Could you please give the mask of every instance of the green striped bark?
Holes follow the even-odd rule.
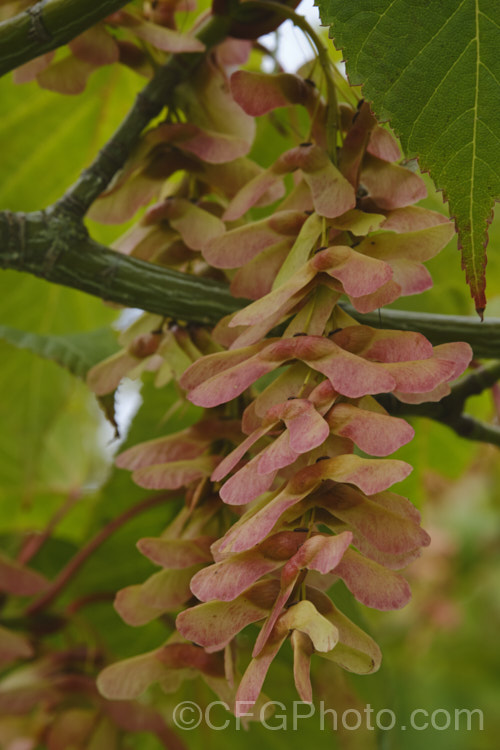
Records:
[[[205,325],[214,325],[224,316],[244,307],[249,300],[232,298],[227,284],[192,276],[120,254],[90,239],[84,228],[69,216],[52,211],[27,214],[0,213],[0,266],[33,274],[51,282],[75,288],[106,300],[130,307],[138,308],[182,321]],[[440,315],[388,310],[362,315],[344,302],[343,307],[360,322],[377,327],[420,331],[434,344],[460,340],[469,342],[476,358],[500,358],[500,319],[492,319],[482,322],[474,317]]]

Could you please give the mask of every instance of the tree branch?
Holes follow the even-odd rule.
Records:
[[[415,416],[429,418],[447,425],[461,437],[470,440],[489,443],[500,447],[500,426],[492,425],[477,419],[463,412],[467,398],[471,396],[478,395],[495,384],[500,378],[500,360],[494,360],[466,375],[452,387],[451,393],[440,401],[418,404],[407,404],[400,401],[391,394],[377,395],[377,400],[393,415]]]
[[[364,324],[379,328],[388,328],[420,332],[434,345],[456,341],[464,341],[470,344],[474,352],[475,358],[497,358],[500,353],[500,318],[492,318],[481,321],[475,316],[460,316],[404,311],[393,309],[384,309],[365,314],[358,313],[347,305],[342,305],[351,315]]]
[[[286,5],[272,0],[250,0],[245,4],[248,9],[257,8],[273,10],[277,15],[289,20],[309,37],[317,53],[317,57],[322,69],[325,80],[327,107],[327,114],[326,133],[328,154],[333,163],[337,165],[337,134],[339,124],[338,120],[339,114],[336,89],[333,77],[333,65],[327,50],[317,33],[305,18]]]
[[[0,23],[0,76],[41,55],[67,43],[92,26],[127,4],[130,0],[70,0],[42,0],[21,13]]]
[[[43,212],[28,214],[9,214],[4,212],[0,214],[0,266],[34,274],[51,282],[81,290],[103,299],[129,307],[136,307],[169,317],[201,324],[215,324],[221,317],[242,307],[248,301],[232,299],[228,286],[209,280],[205,280],[117,253],[89,238],[83,226],[75,225],[69,217]]]
[[[248,304],[247,299],[233,299],[226,284],[193,276],[120,254],[92,240],[83,226],[49,208],[47,212],[36,212],[28,214],[0,213],[0,267],[30,273],[54,283],[75,288],[108,301],[196,324],[215,325],[221,318],[238,310]],[[343,308],[360,322],[370,326],[422,332],[434,345],[459,340],[468,342],[472,347],[476,358],[495,358],[500,351],[500,318],[481,322],[474,317],[438,315],[400,311],[391,309],[362,315],[345,302]]]

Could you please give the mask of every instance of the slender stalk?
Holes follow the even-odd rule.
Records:
[[[74,506],[81,496],[77,491],[70,493],[66,500],[57,510],[51,518],[41,533],[34,533],[28,537],[22,547],[17,559],[21,563],[25,565],[34,557],[49,538],[56,527],[60,522]]]
[[[66,607],[66,613],[69,617],[73,617],[79,610],[95,603],[111,602],[115,599],[116,592],[111,591],[107,592],[96,592],[77,598]]]
[[[249,0],[245,5],[249,10],[253,7],[273,11],[278,15],[290,20],[309,37],[317,51],[318,59],[324,74],[327,92],[327,102],[328,106],[326,130],[327,144],[327,150],[331,160],[335,165],[337,161],[336,149],[337,145],[338,119],[338,106],[335,83],[332,73],[332,64],[326,48],[319,37],[306,19],[291,8],[271,0]]]
[[[67,43],[92,26],[127,4],[128,0],[58,0],[42,0],[21,13],[0,23],[0,76],[41,55]]]
[[[109,537],[130,520],[173,497],[172,493],[163,493],[159,495],[151,496],[130,508],[119,516],[108,523],[85,545],[78,552],[60,572],[51,585],[42,595],[28,606],[25,615],[33,616],[51,605],[64,589],[72,580],[87,560]]]

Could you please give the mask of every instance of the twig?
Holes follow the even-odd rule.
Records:
[[[90,2],[86,0],[42,0],[21,13],[0,23],[0,76],[41,55],[67,43],[92,26],[127,4],[128,0],[102,0]]]
[[[94,592],[78,598],[72,601],[66,608],[66,613],[68,617],[72,617],[74,615],[81,609],[92,604],[113,601],[117,592],[108,591],[110,592]]]
[[[49,606],[60,594],[92,554],[113,534],[122,526],[133,518],[174,497],[172,493],[163,493],[152,496],[133,506],[119,516],[108,523],[84,546],[78,552],[61,571],[46,591],[26,608],[26,616],[33,616]]]
[[[479,367],[468,374],[453,386],[451,394],[447,398],[455,404],[457,409],[463,406],[467,398],[474,395],[478,395],[487,389],[491,388],[500,378],[500,360],[494,360],[484,365]]]
[[[21,564],[26,565],[38,552],[45,543],[50,537],[55,528],[59,523],[74,506],[76,502],[80,499],[80,494],[77,490],[69,494],[64,503],[60,506],[49,520],[42,532],[31,534],[25,541],[17,558]]]
[[[449,395],[438,402],[432,402],[415,405],[403,403],[391,395],[377,396],[377,400],[393,415],[399,415],[425,417],[442,423],[446,425],[461,437],[469,440],[489,443],[500,447],[500,427],[486,423],[464,413],[465,402],[470,396],[478,395],[495,384],[500,378],[500,361],[493,361],[465,376],[453,386]]]

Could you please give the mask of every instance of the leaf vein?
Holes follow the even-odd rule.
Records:
[[[494,80],[496,83],[500,85],[500,81],[493,72],[484,62],[480,61],[480,65],[485,68]]]
[[[369,41],[371,36],[373,35],[382,19],[386,16],[397,0],[391,0],[390,4],[386,10],[381,14],[370,32],[364,40],[360,47],[356,56],[355,62],[355,66],[356,70],[358,66],[358,61],[360,56],[363,52],[364,48]]]
[[[478,13],[478,14],[483,16],[484,17],[493,25],[500,29],[500,24],[495,21],[491,18],[485,13],[479,10]]]
[[[465,54],[470,46],[475,41],[473,38],[469,43],[462,51],[445,74],[440,83],[423,107],[417,117],[414,121],[408,135],[408,143],[410,143],[412,135],[416,125],[437,95],[441,88],[445,83],[450,74]],[[455,118],[455,121],[459,118]],[[474,107],[470,109],[474,109]]]
[[[426,43],[410,61],[402,69],[396,78],[387,89],[383,92],[383,96],[387,99],[387,96],[405,73],[416,61],[423,53],[430,44],[438,38],[441,33],[459,10],[460,10],[465,0],[462,0],[454,12],[447,18],[445,22],[431,38]]]
[[[475,101],[474,106],[475,114],[473,124],[473,134],[472,139],[473,143],[472,160],[471,167],[469,215],[470,219],[470,236],[473,242],[475,237],[474,216],[473,206],[474,204],[474,190],[477,158],[476,153],[477,124],[479,85],[480,46],[479,33],[479,11],[478,0],[475,0],[475,11],[476,33],[477,44],[476,47],[476,72]],[[477,255],[472,246],[471,261],[473,276],[476,281],[475,286],[480,284],[477,263]]]

